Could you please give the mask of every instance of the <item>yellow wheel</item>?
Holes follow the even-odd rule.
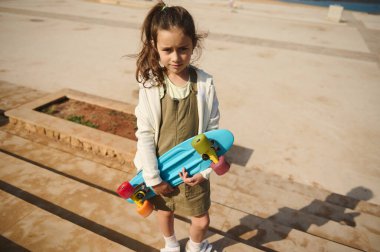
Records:
[[[147,200],[146,200],[141,204],[143,205],[137,206],[137,211],[141,216],[145,218],[149,216],[152,213],[153,209],[153,205]]]

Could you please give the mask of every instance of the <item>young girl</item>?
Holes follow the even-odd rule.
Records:
[[[158,224],[165,240],[165,247],[160,251],[180,251],[180,246],[176,238],[174,230],[174,212],[182,215],[191,216],[190,236],[185,251],[211,251],[211,245],[204,241],[205,235],[209,226],[210,190],[209,176],[212,170],[211,168],[190,177],[184,168],[180,175],[184,182],[180,186],[173,188],[166,182],[161,179],[157,164],[157,157],[183,141],[200,133],[218,128],[219,118],[218,102],[215,92],[212,77],[203,71],[190,65],[191,58],[195,49],[200,49],[200,41],[203,37],[196,33],[193,19],[186,9],[176,6],[168,6],[161,2],[155,5],[148,14],[143,24],[141,38],[143,45],[141,52],[137,55],[137,64],[136,79],[140,83],[139,102],[135,112],[137,117],[137,151],[134,162],[138,170],[143,170],[143,177],[147,186],[151,186],[157,195],[150,200],[157,211]]]

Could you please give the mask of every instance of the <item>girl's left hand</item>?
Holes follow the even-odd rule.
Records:
[[[182,171],[182,172],[179,173],[179,175],[186,185],[194,186],[204,181],[205,179],[200,173],[196,174],[192,177],[191,178],[184,167]]]

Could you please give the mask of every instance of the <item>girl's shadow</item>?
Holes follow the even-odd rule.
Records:
[[[274,251],[264,245],[268,243],[285,239],[294,228],[303,232],[307,232],[311,225],[321,226],[330,221],[334,221],[346,225],[356,227],[355,218],[361,214],[357,212],[345,213],[347,208],[354,209],[360,201],[367,201],[373,197],[372,191],[363,187],[357,187],[348,192],[346,196],[332,193],[323,201],[319,200],[313,200],[309,205],[297,210],[286,207],[280,208],[277,213],[265,219],[252,215],[248,215],[240,219],[240,224],[224,232],[224,236],[231,239],[221,239],[213,243],[213,246],[218,252],[238,242],[252,246],[265,251]],[[237,242],[232,242],[234,240]]]

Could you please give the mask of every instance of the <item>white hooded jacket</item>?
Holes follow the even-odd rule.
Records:
[[[137,150],[134,161],[137,170],[143,170],[143,177],[147,186],[153,186],[162,182],[159,173],[156,152],[156,148],[158,140],[161,118],[161,104],[160,100],[164,94],[163,86],[157,87],[158,86],[145,87],[140,84],[139,97],[139,102],[135,110],[135,114],[137,118],[137,130],[136,135],[138,139],[137,146]],[[220,116],[218,106],[219,105],[214,86],[212,76],[200,69],[196,69],[197,75],[197,101],[199,121],[199,125],[198,134],[211,130],[218,129]],[[200,173],[207,179],[212,170],[210,168]],[[147,86],[148,81],[145,85]]]

